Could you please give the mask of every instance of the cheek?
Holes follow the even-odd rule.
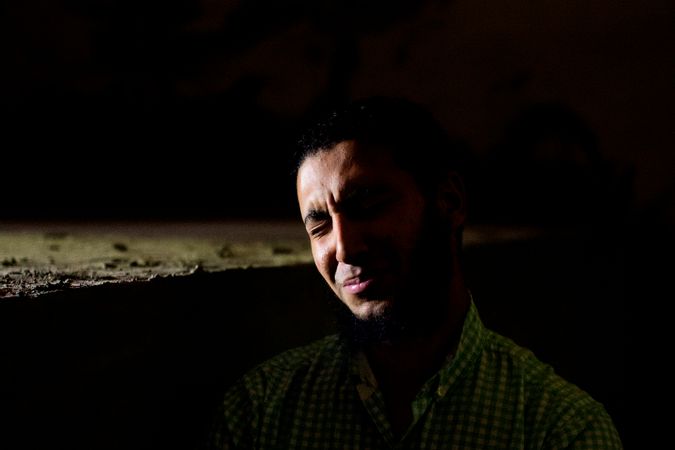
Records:
[[[336,260],[330,256],[332,255],[329,248],[316,244],[312,244],[312,253],[315,264],[319,272],[328,283],[334,283],[335,265],[332,261]]]
[[[388,245],[392,252],[391,256],[392,262],[396,265],[398,269],[406,272],[411,270],[412,266],[424,263],[424,259],[420,261],[417,257],[422,242],[430,237],[425,235],[427,233],[420,220],[410,220],[401,224],[402,226],[389,238]]]
[[[391,247],[396,249],[401,252],[405,253],[414,247],[423,230],[421,218],[414,213],[406,212],[402,212],[400,216],[390,221],[390,226],[388,231],[384,224],[379,228],[380,232],[380,241]],[[395,226],[391,226],[392,222]]]

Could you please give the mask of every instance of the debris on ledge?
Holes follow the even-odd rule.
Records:
[[[0,297],[35,297],[51,292],[110,283],[143,282],[159,277],[187,276],[200,272],[216,272],[232,269],[286,266],[311,263],[312,259],[305,232],[301,224],[286,222],[274,223],[254,222],[220,222],[216,223],[147,223],[67,224],[0,224]]]

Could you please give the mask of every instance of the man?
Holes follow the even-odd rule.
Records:
[[[340,302],[341,332],[302,348],[291,350],[251,370],[227,393],[211,442],[218,448],[326,448],[359,449],[392,448],[441,449],[531,448],[620,449],[621,443],[605,408],[584,392],[555,375],[550,367],[536,360],[532,353],[483,327],[462,274],[461,242],[466,213],[460,156],[441,127],[422,107],[400,99],[370,98],[337,111],[308,129],[297,162],[297,193],[301,215],[309,237],[315,265]]]

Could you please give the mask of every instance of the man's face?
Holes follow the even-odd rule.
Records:
[[[366,148],[354,141],[344,141],[332,148],[309,157],[301,164],[297,179],[297,191],[300,209],[311,243],[313,258],[320,273],[337,296],[349,309],[356,318],[365,321],[377,320],[402,302],[410,301],[410,297],[426,296],[437,274],[425,273],[427,265],[438,266],[437,261],[423,256],[430,253],[445,253],[444,238],[437,235],[439,247],[434,249],[429,237],[423,235],[431,230],[428,224],[428,205],[417,184],[410,174],[398,167],[387,152],[374,148]],[[451,230],[443,230],[449,235]]]

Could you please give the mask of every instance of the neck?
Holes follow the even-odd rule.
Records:
[[[470,304],[470,298],[464,284],[460,282],[454,286],[449,296],[449,302],[444,319],[431,332],[421,336],[411,336],[392,342],[382,342],[369,344],[365,350],[377,380],[379,384],[384,383],[389,379],[395,382],[399,381],[418,384],[417,389],[434,373],[439,370],[448,355],[454,352],[459,340],[465,316]]]
[[[465,316],[470,304],[470,298],[463,282],[458,282],[451,290],[448,307],[444,319],[430,334],[395,341],[371,344],[365,347],[365,352],[386,404],[388,418],[395,436],[401,436],[410,425],[413,418],[411,404],[426,381],[441,368],[449,354],[454,353],[458,344]]]

